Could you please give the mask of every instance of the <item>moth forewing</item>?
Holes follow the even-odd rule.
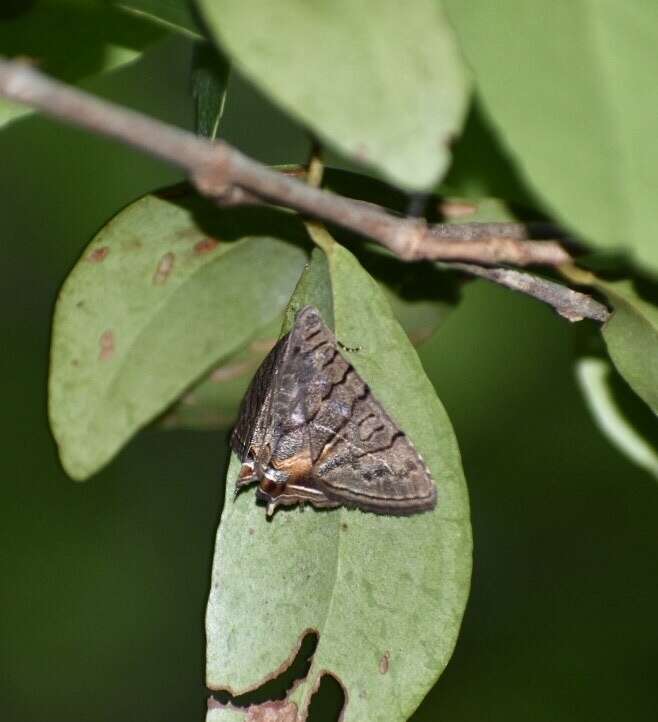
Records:
[[[233,438],[233,447],[244,462],[237,487],[259,480],[258,497],[267,503],[269,516],[277,506],[308,502],[319,508],[343,505],[383,514],[402,515],[429,510],[436,505],[436,488],[427,467],[413,445],[375,398],[367,384],[340,351],[334,335],[313,306],[306,306],[297,315],[294,326],[264,361],[247,393]]]
[[[262,448],[267,430],[270,425],[270,412],[273,376],[288,337],[284,336],[276,344],[262,362],[250,384],[240,406],[237,422],[231,436],[231,446],[240,459],[244,462],[254,458],[253,453],[256,449]]]

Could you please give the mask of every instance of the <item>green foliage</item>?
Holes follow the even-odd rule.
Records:
[[[217,429],[229,429],[235,421],[242,398],[254,373],[276,341],[282,320],[278,319],[260,330],[258,336],[234,355],[218,364],[201,382],[192,385],[167,413],[162,421],[164,428]],[[380,285],[393,309],[395,317],[405,330],[411,342],[416,346],[425,342],[448,317],[453,304],[439,298],[432,299],[407,297],[408,286],[399,277],[394,285],[392,279],[379,276]],[[370,267],[374,265],[383,273],[381,267],[377,265],[378,258],[367,257]]]
[[[394,317],[383,293],[350,253],[317,228],[313,232],[325,255],[315,252],[313,263],[291,300],[287,324],[307,302],[318,306],[326,319],[333,319],[338,340],[347,347],[359,345],[358,351],[344,351],[381,402],[413,440],[437,480],[440,502],[435,511],[407,518],[382,517],[357,510],[301,514],[294,510],[277,514],[269,524],[262,508],[254,505],[253,494],[244,493],[233,503],[233,487],[240,465],[234,457],[228,473],[225,508],[217,540],[212,587],[207,616],[208,684],[213,688],[229,688],[238,693],[259,684],[292,655],[305,631],[312,629],[320,634],[309,673],[290,695],[303,716],[323,673],[337,677],[349,697],[344,720],[406,720],[446,665],[454,647],[469,589],[471,548],[468,502],[456,441],[450,423],[404,333]],[[213,709],[208,720],[232,719],[236,711]]]
[[[64,282],[55,310],[49,384],[50,421],[64,469],[77,480],[101,470],[143,427],[228,431],[245,390],[266,353],[303,304],[315,303],[376,397],[414,441],[438,482],[439,504],[433,512],[406,518],[383,517],[352,510],[278,512],[270,523],[249,491],[232,501],[238,463],[230,459],[207,613],[208,685],[237,693],[257,687],[287,664],[307,630],[320,636],[308,673],[285,698],[304,714],[324,673],[336,677],[347,694],[343,720],[407,720],[444,669],[455,645],[470,586],[471,536],[466,487],[453,428],[412,347],[439,333],[433,347],[440,358],[451,358],[452,347],[441,343],[444,325],[465,324],[460,311],[459,277],[436,264],[405,264],[371,243],[306,221],[314,251],[299,216],[273,208],[220,209],[181,187],[141,197],[105,223]],[[316,137],[340,154],[338,163],[362,168],[357,174],[326,168],[324,187],[407,214],[410,190],[441,189],[448,197],[427,199],[427,215],[462,222],[557,218],[578,234],[596,275],[571,266],[559,269],[570,285],[605,300],[613,314],[601,329],[585,321],[599,347],[580,354],[573,365],[588,408],[605,437],[637,465],[656,475],[655,416],[658,412],[657,220],[653,190],[658,183],[654,127],[657,107],[654,85],[658,14],[650,0],[627,4],[419,1],[410,5],[372,0],[236,2],[232,0],[45,0],[0,18],[0,54],[33,57],[45,71],[77,83],[130,62],[169,30],[187,47],[188,102],[196,111],[196,132],[211,139],[225,136],[224,109],[240,105],[240,79],[249,81],[292,120],[297,133]],[[486,414],[476,396],[461,415],[487,429],[501,421]],[[245,720],[245,710],[214,705],[207,720]],[[487,466],[517,452],[510,431],[508,448],[493,449]],[[0,126],[25,112],[0,100]],[[269,141],[268,116],[246,123]],[[534,424],[532,419],[514,418],[508,425]]]
[[[203,34],[192,7],[192,0],[108,0],[118,7],[132,14],[143,17],[170,30],[195,39],[203,39]]]
[[[92,241],[64,285],[55,311],[50,378],[50,418],[64,467],[75,479],[84,479],[104,465],[135,432],[167,408],[192,382],[254,339],[262,328],[281,313],[303,266],[306,253],[297,246],[273,236],[242,236],[230,222],[214,218],[212,205],[183,196],[173,200],[148,195],[121,212]],[[274,277],[266,284],[251,285],[251,267],[265,260]],[[294,219],[283,218],[283,226],[296,225]],[[236,287],[246,291],[236,295]]]
[[[645,437],[638,427],[636,419],[629,416],[624,404],[620,403],[619,396],[623,395],[623,389],[619,389],[619,384],[615,384],[616,380],[613,367],[609,360],[596,356],[584,356],[577,361],[576,369],[577,379],[584,395],[591,413],[601,432],[631,460],[658,478],[658,449],[654,439]],[[655,425],[655,418],[650,422]]]
[[[580,0],[569,2],[530,3],[525,0],[475,1],[446,0],[445,5],[475,76],[477,90],[501,140],[538,197],[566,223],[599,249],[623,248],[640,264],[658,274],[658,246],[654,239],[658,218],[653,190],[658,184],[658,147],[653,140],[658,104],[657,93],[646,90],[654,86],[658,15],[658,5],[652,0],[636,0],[630,3],[590,3]]]
[[[620,372],[640,397],[644,399],[653,411],[658,415],[658,307],[640,296],[630,281],[606,282],[599,279],[596,284],[609,298],[615,310],[612,316],[603,328],[602,333],[612,359]]]
[[[119,11],[98,0],[42,0],[15,16],[4,18],[0,14],[0,54],[8,56],[16,55],[32,59],[43,70],[69,82],[77,82],[114,69],[134,60],[150,45],[163,35],[158,29],[136,18],[126,17]],[[0,99],[0,126],[29,112],[29,108]]]
[[[163,417],[162,424],[167,429],[180,428],[218,430],[229,430],[236,420],[241,401],[256,370],[276,341],[281,325],[281,318],[277,318],[258,331],[257,336],[233,355],[221,362],[199,382],[191,386]]]
[[[196,125],[198,134],[213,139],[217,137],[222,116],[224,111],[230,67],[226,60],[210,46],[206,44],[200,44],[195,47],[193,59],[192,74],[193,94],[196,105]]]
[[[306,124],[317,135],[351,159],[364,163],[393,181],[409,189],[428,189],[445,171],[449,162],[448,144],[461,128],[468,95],[468,81],[452,31],[439,4],[434,0],[417,0],[411,13],[403,4],[373,0],[336,0],[330,3],[310,3],[303,0],[259,1],[250,3],[247,11],[240,0],[198,0],[211,32],[242,72],[285,109]]]

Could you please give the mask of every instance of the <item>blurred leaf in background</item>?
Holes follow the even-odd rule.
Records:
[[[230,66],[226,59],[208,43],[200,43],[195,47],[191,71],[192,91],[196,106],[196,129],[198,134],[213,140],[218,136],[221,120],[224,112],[227,94]]]
[[[306,123],[317,135],[349,157],[376,169],[388,179],[408,189],[428,189],[445,171],[449,162],[449,143],[461,128],[469,93],[469,83],[453,34],[440,5],[432,0],[417,0],[410,14],[400,4],[370,0],[336,0],[328,5],[290,0],[251,2],[248,10],[237,0],[199,0],[198,4],[212,34],[243,73],[290,114]]]
[[[655,417],[649,419],[650,413],[638,408],[640,402],[633,404],[632,396],[624,386],[620,377],[616,374],[610,361],[600,356],[585,356],[577,360],[576,371],[577,379],[593,417],[602,433],[630,459],[653,475],[658,478],[658,449],[655,440],[651,438],[652,428],[655,432]],[[643,434],[637,416],[644,416],[647,433]],[[634,410],[629,413],[629,406]]]
[[[130,13],[142,17],[169,30],[182,34],[196,40],[203,38],[203,33],[200,27],[193,4],[193,0],[105,0]]]
[[[640,265],[658,274],[658,244],[654,241],[658,218],[652,190],[658,185],[658,146],[653,140],[658,109],[658,92],[653,84],[658,6],[653,0],[637,0],[627,3],[588,3],[581,0],[538,3],[515,0],[461,2],[445,0],[446,9],[476,79],[476,89],[495,130],[529,187],[559,218],[600,249],[623,249]]]
[[[112,70],[137,59],[143,51],[163,36],[162,31],[145,21],[127,16],[103,2],[90,0],[39,0],[33,3],[27,2],[10,13],[0,7],[0,52],[7,56],[19,56],[33,62],[42,70],[70,83],[75,83]],[[0,125],[30,112],[29,108],[0,99]]]

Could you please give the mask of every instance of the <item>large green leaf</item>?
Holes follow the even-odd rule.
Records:
[[[325,673],[335,677],[346,692],[345,722],[406,720],[443,670],[453,650],[468,594],[471,565],[471,540],[467,495],[457,445],[450,423],[405,334],[393,316],[381,289],[350,253],[316,229],[315,234],[324,251],[315,250],[311,266],[300,283],[289,306],[287,328],[298,309],[313,302],[334,328],[345,353],[385,407],[414,441],[437,481],[439,502],[435,511],[404,518],[386,517],[343,508],[326,512],[288,510],[277,513],[270,524],[251,493],[243,493],[233,502],[233,487],[240,464],[233,456],[228,474],[225,505],[218,533],[207,619],[207,684],[214,689],[228,689],[235,693],[255,688],[289,661],[307,630],[316,630],[320,637],[307,677],[296,686],[286,701],[270,707],[275,719],[305,720],[311,696]],[[212,702],[207,720],[245,720],[248,712]],[[248,719],[259,719],[253,709]]]
[[[637,394],[658,414],[658,306],[640,296],[632,281],[607,282],[597,279],[596,286],[604,292],[614,307],[614,312],[602,331],[609,353],[617,368]]]
[[[411,189],[425,189],[431,186],[447,168],[449,157],[448,143],[461,129],[469,87],[454,38],[438,0],[416,0],[411,8],[391,0],[334,0],[330,3],[304,0],[255,0],[247,4],[238,0],[196,0],[213,34],[241,71],[285,109],[306,123],[313,131],[349,158],[369,164],[395,183]]]
[[[306,256],[300,246],[278,238],[300,238],[300,228],[293,217],[269,212],[260,226],[255,223],[258,213],[245,214],[222,212],[197,198],[183,196],[172,200],[148,195],[126,208],[100,231],[65,282],[55,309],[50,378],[50,419],[64,467],[73,478],[84,479],[108,461],[135,432],[163,410],[210,367],[241,348],[282,311],[303,268]]]
[[[475,1],[446,0],[446,7],[476,77],[478,90],[488,113],[509,150],[539,196],[567,223],[598,247],[627,249],[637,261],[658,271],[658,246],[655,242],[658,213],[654,191],[658,184],[658,146],[654,141],[658,102],[655,79],[655,54],[658,43],[658,4],[653,0],[637,0],[631,3],[572,0],[542,3],[523,0]]]
[[[9,19],[0,19],[0,55],[30,58],[37,62],[42,70],[69,82],[75,82],[111,70],[136,59],[143,49],[162,36],[161,30],[142,20],[125,15],[118,10],[93,0],[40,0],[30,10]],[[28,107],[0,99],[0,125],[31,111]]]
[[[250,341],[247,346],[217,366],[199,383],[186,391],[162,419],[162,428],[228,429],[234,424],[242,398],[254,373],[276,341],[282,320],[276,319],[273,323],[260,330],[258,336]],[[417,346],[425,342],[448,316],[453,308],[452,304],[434,294],[433,298],[415,298],[402,295],[406,289],[405,278],[405,268],[398,268],[400,286],[390,286],[378,279],[392,307],[396,319],[400,322],[412,343]],[[435,270],[427,265],[425,272]],[[444,284],[451,288],[444,277]],[[398,266],[402,265],[397,261],[393,261]]]
[[[162,419],[162,426],[166,429],[180,428],[211,429],[229,429],[235,422],[241,401],[256,370],[276,342],[281,325],[281,317],[277,317],[258,331],[257,336],[250,340],[248,344],[213,368],[211,372],[201,381],[187,390]]]
[[[415,346],[419,346],[431,337],[453,310],[459,298],[459,291],[454,280],[431,264],[425,263],[404,264],[380,247],[351,238],[358,250],[358,259],[370,274],[375,277],[384,291],[396,317]],[[259,337],[250,341],[248,345],[213,369],[205,379],[187,391],[184,395],[168,412],[162,421],[165,428],[227,429],[234,423],[242,397],[254,372],[276,339],[281,323],[276,327],[264,329]],[[337,193],[394,207],[403,206],[406,200],[404,196],[370,178],[332,169],[326,173],[329,187]],[[474,220],[508,220],[512,217],[499,208],[496,201],[488,199],[472,206]]]

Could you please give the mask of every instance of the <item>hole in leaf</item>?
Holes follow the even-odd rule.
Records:
[[[342,686],[332,675],[325,673],[322,677],[317,692],[312,696],[307,719],[308,722],[336,722],[339,718],[345,703],[345,693]]]
[[[297,680],[305,678],[308,673],[318,641],[318,633],[309,631],[302,640],[299,650],[291,664],[277,676],[267,681],[256,689],[240,695],[233,695],[226,691],[213,691],[213,696],[216,701],[224,705],[229,703],[238,707],[246,707],[263,704],[269,701],[283,700],[293,685]]]

